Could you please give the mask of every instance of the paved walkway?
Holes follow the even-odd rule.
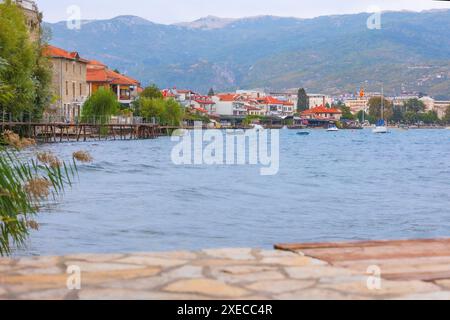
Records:
[[[450,239],[446,240],[378,242],[355,243],[278,245],[278,250],[232,249],[208,250],[197,252],[149,253],[98,255],[76,255],[61,257],[24,258],[16,260],[0,259],[0,299],[198,299],[424,299],[450,299]],[[71,290],[80,283],[81,289]]]

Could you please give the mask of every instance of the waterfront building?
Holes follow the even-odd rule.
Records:
[[[246,96],[249,98],[253,98],[253,99],[265,97],[266,95],[264,91],[262,90],[257,89],[253,90],[237,90],[236,93],[238,95]]]
[[[349,107],[351,112],[355,114],[361,111],[367,111],[369,107],[368,102],[369,104],[369,98],[365,97],[361,97],[363,98],[348,98],[344,100],[344,104],[348,107]]]
[[[321,94],[308,94],[309,102],[309,108],[311,109],[320,106],[324,106],[329,105],[331,106],[333,101],[331,97],[327,95]]]
[[[450,106],[450,100],[436,100],[431,97],[426,96],[419,99],[419,100],[423,102],[425,106],[425,111],[435,111],[440,119],[444,119],[448,106]]]
[[[301,113],[301,117],[305,119],[324,120],[334,121],[338,121],[341,119],[342,115],[342,111],[338,109],[334,108],[327,108],[323,106],[319,106],[305,111]]]
[[[404,105],[408,100],[415,99],[419,99],[419,96],[414,94],[402,94],[401,96],[397,96],[387,99],[391,101],[395,107],[400,107]]]
[[[87,70],[87,74],[88,94],[91,95],[97,91],[100,87],[109,89],[116,93],[119,102],[126,107],[130,107],[131,103],[137,98],[140,86],[140,82],[139,81],[111,70],[104,64],[94,60],[88,61]]]
[[[216,106],[215,108],[216,103],[208,96],[197,95],[192,97],[192,99],[190,103],[190,107],[195,110],[199,111],[202,113],[206,113],[210,115],[216,115],[217,113]]]
[[[239,94],[229,93],[222,93],[216,95],[212,97],[212,99],[215,103],[216,111],[217,114],[223,116],[230,116],[234,115],[234,104],[236,99],[241,96],[237,95]]]
[[[50,58],[52,66],[52,88],[56,101],[50,106],[50,112],[59,117],[60,121],[73,121],[80,117],[82,105],[88,96],[88,91],[86,79],[88,61],[84,59],[76,52],[71,52],[49,45],[44,50],[44,54]]]

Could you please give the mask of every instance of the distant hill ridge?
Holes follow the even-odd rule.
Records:
[[[382,14],[382,30],[369,30],[366,25],[369,13],[328,16],[306,19],[263,16],[235,19],[210,16],[192,22],[167,25],[154,23],[136,16],[120,16],[112,19],[85,21],[80,30],[68,30],[64,22],[46,24],[52,31],[52,44],[72,50],[76,50],[85,56],[103,61],[112,67],[148,83],[156,83],[162,87],[175,86],[189,88],[205,92],[212,86],[218,91],[257,87],[275,90],[304,87],[310,91],[334,94],[347,91],[353,92],[362,85],[369,90],[379,90],[383,82],[388,94],[398,94],[402,91],[414,91],[427,93],[439,98],[450,98],[450,36],[450,10],[432,10],[421,12],[387,12]]]

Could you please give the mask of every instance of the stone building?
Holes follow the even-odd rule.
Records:
[[[38,9],[38,8],[35,2],[31,0],[12,0],[12,2],[17,4],[20,8],[21,7],[25,15],[27,25],[29,29],[31,38],[34,42],[40,39],[41,31],[41,26],[42,16]],[[5,2],[4,0],[0,0],[0,3]]]
[[[73,122],[78,120],[81,114],[81,108],[88,96],[87,73],[87,69],[88,61],[81,58],[77,52],[69,52],[59,48],[48,45],[45,50],[45,55],[51,59],[53,72],[52,83],[55,103],[54,101],[51,109],[53,116],[57,116],[58,120],[66,122]]]

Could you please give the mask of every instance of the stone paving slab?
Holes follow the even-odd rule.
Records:
[[[145,253],[104,255],[90,254],[71,255],[64,257],[40,257],[13,259],[0,259],[0,299],[126,299],[174,300],[243,299],[251,300],[290,299],[329,299],[336,300],[359,299],[448,299],[450,291],[450,276],[445,268],[449,266],[450,256],[439,256],[444,250],[431,241],[427,241],[430,249],[439,248],[435,257],[411,257],[400,254],[399,246],[410,252],[423,252],[424,242],[413,242],[409,245],[403,242],[389,243],[384,242],[370,245],[352,244],[338,245],[335,249],[342,257],[330,261],[322,259],[323,250],[315,252],[311,245],[302,252],[298,245],[289,247],[289,251],[242,248],[210,250],[191,252]],[[320,250],[326,249],[326,257],[334,257],[333,248],[329,244],[325,247],[315,246]],[[368,268],[379,262],[381,275],[368,272]],[[370,254],[354,260],[356,250],[362,251],[369,250]],[[442,275],[439,279],[427,279],[423,274]],[[390,279],[389,275],[401,275],[403,270],[407,276]],[[393,259],[389,250],[393,250],[400,255]],[[416,243],[421,250],[410,251]],[[388,277],[384,277],[382,268],[386,268]],[[381,248],[386,248],[385,260]],[[372,254],[375,247],[378,257]],[[347,260],[346,253],[352,258]],[[79,282],[80,288],[75,287]]]

